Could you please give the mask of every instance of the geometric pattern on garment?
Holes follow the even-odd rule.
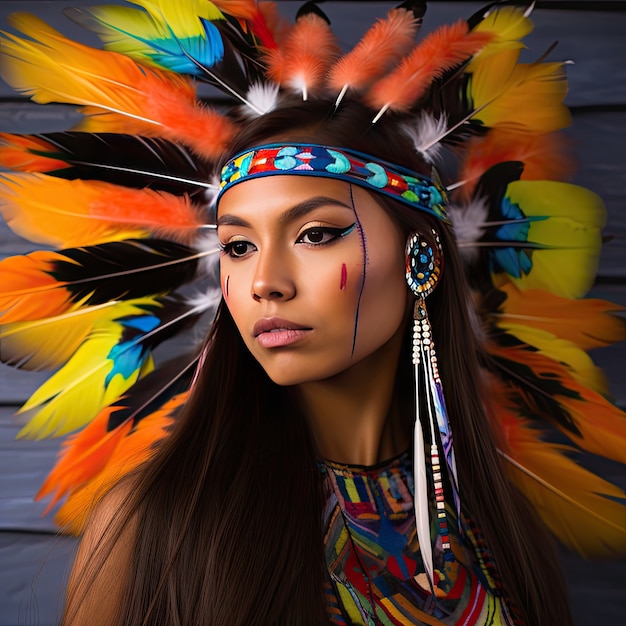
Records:
[[[327,568],[325,598],[329,619],[333,625],[361,624],[367,626],[412,624],[443,625],[512,626],[513,622],[498,585],[492,577],[493,565],[488,555],[476,539],[476,532],[464,519],[461,525],[464,537],[459,535],[455,512],[449,508],[451,548],[455,558],[452,562],[444,560],[440,541],[434,540],[434,595],[429,587],[423,564],[416,533],[413,494],[413,465],[411,452],[406,452],[392,460],[369,467],[343,465],[331,462],[319,463],[328,495],[324,515],[324,545]],[[434,497],[429,497],[431,518],[434,519]],[[436,527],[431,524],[431,537],[438,537]]]

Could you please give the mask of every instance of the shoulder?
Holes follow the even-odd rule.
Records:
[[[118,623],[118,612],[128,583],[132,556],[136,535],[136,517],[129,512],[129,497],[132,493],[133,480],[129,479],[119,484],[103,497],[91,513],[78,549],[68,584],[63,621],[63,626],[79,626],[97,623],[102,626],[112,626]]]

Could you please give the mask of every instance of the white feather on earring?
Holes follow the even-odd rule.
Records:
[[[427,484],[426,462],[422,424],[420,418],[418,390],[419,382],[419,366],[416,362],[414,366],[416,390],[416,418],[414,428],[414,503],[416,523],[416,531],[424,567],[430,582],[432,583],[434,574],[431,537],[430,530],[429,502]]]

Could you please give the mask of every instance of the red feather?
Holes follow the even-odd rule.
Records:
[[[279,46],[283,45],[292,29],[293,25],[283,16],[278,12],[277,2],[267,1],[259,4],[259,10],[262,15],[275,43]],[[271,48],[266,45],[266,48]]]
[[[380,113],[375,117],[376,121],[386,110],[405,112],[424,94],[434,79],[438,78],[446,71],[453,68],[470,58],[492,40],[493,33],[469,32],[467,22],[460,20],[454,24],[441,27],[426,37],[402,62],[391,74],[377,82],[370,90],[367,97],[369,104]]]
[[[266,14],[263,5],[272,3],[266,3],[260,4],[255,0],[212,0],[219,10],[228,15],[245,20],[248,24],[252,32],[264,48],[271,49],[276,48],[277,44],[266,19]]]

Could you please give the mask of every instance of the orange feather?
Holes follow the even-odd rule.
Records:
[[[329,68],[338,56],[340,52],[335,37],[326,21],[314,14],[308,14],[300,17],[282,47],[269,51],[267,55],[268,66],[267,75],[275,82],[297,93],[302,94],[303,100],[307,100],[310,93],[322,87]]]
[[[582,449],[626,464],[626,415],[600,394],[575,380],[566,366],[546,356],[540,352],[523,345],[504,347],[490,343],[488,349],[490,353],[521,364],[528,366],[539,380],[550,382],[558,381],[566,389],[566,393],[573,393],[577,397],[568,397],[562,394],[551,396],[568,412],[580,435],[556,424],[568,437]],[[534,403],[529,399],[531,409],[535,410]],[[541,415],[545,419],[550,419],[550,415]],[[522,392],[516,388],[517,393]]]
[[[124,423],[110,432],[107,426],[112,413],[120,407],[106,406],[88,425],[75,435],[69,437],[64,441],[57,462],[36,495],[37,500],[52,494],[51,500],[44,514],[48,512],[60,498],[73,488],[83,484],[102,470],[110,459],[121,439],[129,434],[132,423]]]
[[[362,90],[383,74],[406,53],[408,53],[413,44],[419,25],[412,12],[404,9],[392,9],[385,20],[380,19],[367,31],[361,40],[352,51],[342,57],[330,70],[328,78],[328,83],[330,87],[340,92],[339,101],[348,88],[354,90]]]
[[[524,167],[521,178],[525,180],[568,180],[576,167],[571,149],[571,142],[559,133],[532,134],[495,127],[491,129],[484,137],[475,137],[469,140],[458,179],[464,183],[457,193],[465,200],[470,199],[480,176],[494,165],[508,161],[523,161]]]
[[[124,477],[151,458],[156,450],[156,444],[167,435],[176,413],[184,404],[188,398],[189,392],[184,392],[174,397],[159,410],[141,420],[134,430],[116,440],[118,445],[111,446],[109,459],[102,465],[104,455],[100,456],[97,465],[92,469],[96,472],[81,485],[72,488],[66,501],[55,516],[55,522],[66,532],[77,535],[81,533],[90,511],[105,494]],[[77,452],[89,459],[88,448],[82,448]],[[68,462],[67,466],[72,468],[72,463]],[[76,458],[76,463],[84,462]],[[81,468],[75,468],[80,472]]]
[[[16,171],[35,172],[47,172],[67,168],[68,164],[63,161],[38,155],[36,151],[53,151],[53,146],[43,139],[30,135],[17,135],[6,133],[0,133],[0,166]]]
[[[212,2],[218,9],[224,13],[234,17],[249,20],[253,19],[258,12],[258,6],[256,0],[212,0]]]
[[[598,299],[588,299],[572,300],[543,291],[533,290],[521,291],[514,285],[509,283],[500,287],[507,297],[500,311],[489,314],[498,323],[512,322],[516,324],[523,324],[549,332],[560,338],[570,341],[584,350],[603,347],[626,340],[626,319],[618,317],[617,313],[623,313],[625,309],[616,304]]]
[[[10,23],[35,41],[4,33],[2,75],[15,89],[29,95],[38,103],[60,102],[83,105],[88,118],[80,125],[80,129],[90,132],[122,132],[164,137],[168,139],[185,143],[203,155],[214,157],[219,155],[234,132],[233,124],[224,117],[196,100],[194,85],[190,80],[170,72],[144,67],[122,54],[95,49],[69,40],[33,15],[19,13],[12,16]]]
[[[0,323],[6,324],[55,316],[67,311],[71,306],[75,306],[70,299],[70,294],[61,289],[54,289],[61,284],[49,273],[53,270],[53,262],[67,260],[60,255],[53,252],[43,251],[37,251],[26,255],[16,255],[0,261]]]
[[[491,394],[496,400],[498,406],[497,413],[491,418],[497,420],[496,427],[504,436],[501,444],[501,453],[508,462],[509,474],[513,482],[528,499],[551,531],[563,544],[587,557],[611,557],[626,553],[626,508],[614,499],[625,499],[626,495],[622,490],[581,467],[563,453],[572,451],[568,447],[542,441],[542,433],[531,426],[529,421],[516,415],[509,405],[506,391],[496,381],[492,381]]]
[[[454,24],[441,27],[426,37],[401,63],[392,73],[377,82],[370,90],[367,96],[369,104],[379,112],[375,119],[379,118],[386,110],[405,112],[425,93],[433,80],[441,76],[446,71],[464,62],[486,45],[493,38],[493,34],[488,32],[468,32],[468,24],[461,20]]]
[[[36,173],[24,174],[2,175],[0,179],[0,212],[13,231],[29,240],[60,247],[71,247],[91,245],[104,242],[144,236],[148,233],[163,235],[179,241],[188,241],[196,235],[203,222],[187,196],[178,196],[148,189],[133,189],[99,181],[68,180]]]

